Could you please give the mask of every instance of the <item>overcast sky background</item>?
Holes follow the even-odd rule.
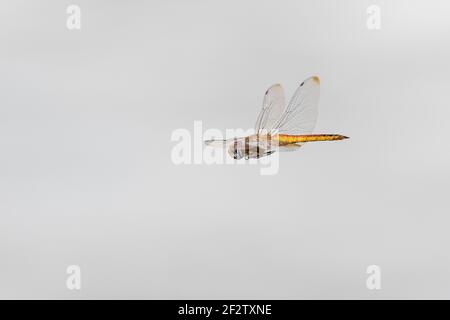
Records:
[[[3,0],[0,9],[0,298],[139,298],[245,298],[249,299],[356,298],[450,298],[450,216],[448,197],[450,182],[450,97],[450,5],[449,1],[323,1],[98,1]],[[193,120],[202,120],[204,128],[250,128],[256,120],[265,90],[274,83],[283,83],[288,99],[301,82],[312,74],[321,76],[320,114],[315,132],[344,134],[352,138],[344,141],[309,145],[297,152],[281,154],[279,174],[261,177],[258,166],[173,165],[171,133],[178,128],[193,130]],[[366,287],[366,267],[373,264],[382,267],[382,290],[369,291]],[[73,264],[81,266],[82,290],[73,292],[66,288],[66,267]],[[81,7],[81,30],[68,31],[66,7],[72,3]],[[368,30],[366,7],[374,4],[381,7],[381,30]]]

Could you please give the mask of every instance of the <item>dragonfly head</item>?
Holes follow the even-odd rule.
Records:
[[[229,147],[228,152],[231,157],[235,159],[239,159],[243,158],[245,154],[244,155],[244,150],[241,148],[239,144],[234,144]]]

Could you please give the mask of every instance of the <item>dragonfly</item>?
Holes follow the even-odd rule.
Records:
[[[349,137],[338,134],[312,134],[317,121],[318,115],[318,107],[320,92],[320,80],[318,76],[313,76],[303,81],[295,92],[286,108],[285,105],[285,97],[283,87],[279,84],[272,85],[265,93],[262,108],[256,121],[254,134],[244,137],[237,137],[225,140],[210,139],[204,141],[207,146],[213,147],[226,148],[229,155],[235,159],[247,159],[259,158],[270,155],[277,151],[296,151],[306,143],[324,141],[337,141],[347,139]]]

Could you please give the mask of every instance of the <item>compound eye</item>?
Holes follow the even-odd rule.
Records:
[[[240,149],[236,148],[234,151],[234,159],[241,159],[242,156],[241,151]]]

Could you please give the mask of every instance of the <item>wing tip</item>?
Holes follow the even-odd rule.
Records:
[[[301,83],[300,86],[301,87],[307,82],[309,83],[311,80],[314,84],[319,85],[320,85],[320,78],[317,76],[313,76],[311,77],[310,77]]]
[[[271,89],[272,89],[276,87],[282,88],[281,84],[277,83],[273,85],[266,90],[265,95],[267,95]]]

